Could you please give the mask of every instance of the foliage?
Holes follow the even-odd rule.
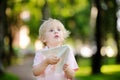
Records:
[[[0,80],[18,80],[20,79],[16,76],[12,74],[8,73],[3,73],[5,74],[0,75]]]
[[[90,4],[88,0],[83,0],[85,1],[81,0],[46,0],[47,1],[50,13],[51,16],[48,17],[56,18],[61,20],[65,26],[67,28],[71,31],[72,35],[72,36],[76,36],[78,38],[87,38],[89,37],[90,29],[89,24],[90,8]],[[39,27],[42,22],[42,9],[45,3],[45,0],[25,0],[26,1],[22,0],[9,0],[8,3],[8,7],[11,11],[13,13],[9,13],[9,16],[11,16],[15,18],[16,18],[17,15],[19,17],[22,12],[25,11],[29,11],[30,13],[30,18],[28,21],[24,21],[23,19],[22,25],[26,24],[26,26],[27,24],[30,30],[30,35],[32,39],[38,37],[38,31]],[[76,25],[69,25],[72,23],[70,23],[71,21]],[[73,18],[74,17],[73,21],[68,19]],[[82,36],[83,35],[85,36]]]
[[[55,3],[50,3],[53,5],[50,5],[51,15],[56,18],[60,19],[62,21],[66,28],[70,30],[72,34],[70,35],[74,38],[88,39],[90,35],[89,36],[90,30],[89,22],[90,12],[90,4],[88,0],[83,0],[85,1],[79,0],[75,0],[71,3],[72,0],[65,0],[67,1],[62,0],[60,1],[59,1]]]

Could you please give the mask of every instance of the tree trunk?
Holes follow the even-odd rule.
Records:
[[[1,11],[0,16],[0,73],[1,75],[4,71],[3,68],[3,64],[2,60],[4,53],[5,55],[4,43],[5,29],[6,24],[5,26],[6,18],[5,12],[6,8],[6,0],[0,0],[0,13]]]
[[[102,47],[101,40],[101,13],[100,0],[94,0],[94,2],[98,11],[97,17],[96,20],[96,29],[95,33],[96,43],[97,49],[96,53],[92,56],[92,72],[93,74],[100,73],[101,63],[101,58],[102,58],[100,53],[101,45]]]
[[[45,0],[45,3],[42,9],[42,17],[43,15],[42,19],[45,20],[49,18],[50,18],[50,13],[47,0]]]
[[[116,62],[118,64],[120,64],[120,45],[119,41],[120,37],[119,33],[117,29],[117,24],[116,26],[117,22],[117,15],[116,17],[117,9],[117,5],[115,0],[112,0],[112,1],[114,5],[114,12],[113,10],[114,14],[114,24],[115,22],[114,26],[113,30],[115,30],[113,32],[116,43],[118,52],[117,51]],[[120,6],[119,5],[119,7],[120,7]]]

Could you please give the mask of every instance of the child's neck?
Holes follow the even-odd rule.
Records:
[[[58,44],[50,45],[48,43],[47,47],[50,48],[57,47],[58,46],[62,46],[62,44]]]

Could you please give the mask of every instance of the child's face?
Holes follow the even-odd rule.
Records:
[[[61,27],[56,25],[50,25],[52,26],[48,26],[46,29],[44,36],[44,41],[46,44],[47,45],[55,45],[60,44],[64,41],[63,32]]]

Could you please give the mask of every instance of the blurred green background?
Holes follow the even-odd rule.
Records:
[[[64,25],[71,33],[69,38],[66,40],[65,44],[69,44],[72,47],[75,54],[75,57],[79,66],[79,70],[76,73],[76,75],[75,80],[119,80],[120,78],[120,8],[120,0],[0,0],[0,80],[28,80],[24,77],[22,78],[18,74],[17,75],[19,69],[22,70],[26,69],[28,65],[26,65],[27,61],[31,60],[31,61],[28,68],[31,70],[32,68],[32,63],[34,56],[36,50],[41,49],[42,45],[38,38],[39,28],[40,24],[45,20],[49,18],[55,18],[60,20]],[[17,65],[17,69],[15,66],[13,65]],[[30,76],[32,75],[28,75],[28,77]],[[12,66],[12,71],[11,69]]]

